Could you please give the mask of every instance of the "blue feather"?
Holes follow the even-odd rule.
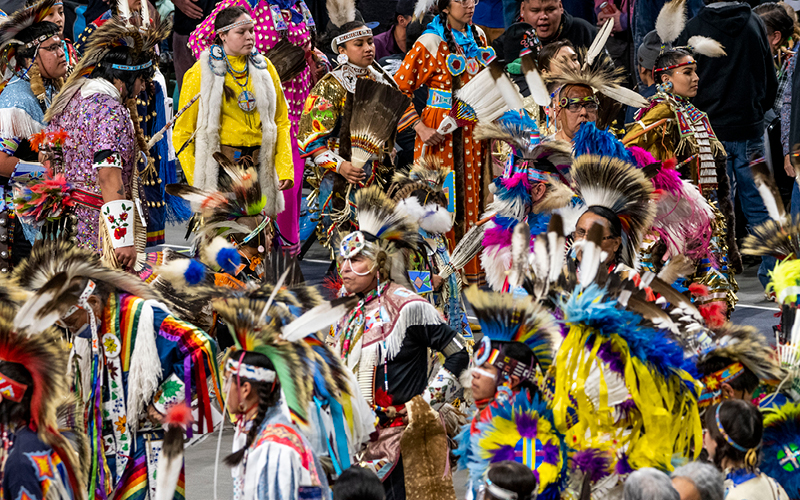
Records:
[[[770,410],[779,414],[781,418],[764,427],[761,470],[766,474],[776,480],[784,489],[790,498],[800,498],[800,471],[796,468],[790,471],[785,469],[779,462],[777,456],[779,452],[791,456],[794,452],[789,445],[800,446],[800,406],[789,403],[778,409]],[[792,469],[792,461],[786,463]]]
[[[205,266],[197,260],[193,259],[189,259],[189,265],[184,273],[184,278],[189,285],[195,285],[199,283],[204,279],[205,275]]]
[[[611,156],[635,165],[636,161],[634,157],[614,135],[610,132],[598,129],[593,122],[587,122],[582,124],[575,136],[574,141],[574,146],[575,156],[578,157],[587,154],[606,156]]]
[[[241,262],[241,257],[239,253],[235,248],[221,248],[216,257],[216,262],[224,272],[234,275]]]

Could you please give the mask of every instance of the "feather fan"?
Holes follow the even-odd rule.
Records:
[[[452,253],[450,259],[450,264],[443,269],[441,275],[442,279],[446,279],[454,272],[460,271],[470,261],[481,252],[484,235],[484,226],[474,225],[469,230],[461,239],[457,244]]]
[[[295,45],[285,38],[281,38],[281,40],[266,53],[266,57],[272,62],[277,72],[282,83],[288,82],[303,71],[307,65],[305,56],[305,52],[302,48]]]
[[[164,421],[164,425],[167,429],[165,433],[161,451],[157,466],[155,500],[168,500],[173,498],[178,484],[180,474],[183,468],[184,446],[185,429],[192,424],[192,410],[184,404],[176,404],[169,408]],[[142,0],[145,4],[148,0]]]
[[[460,127],[466,124],[479,122],[489,123],[495,120],[511,109],[521,99],[508,78],[502,71],[498,73],[497,62],[493,61],[488,67],[483,69],[461,88],[456,92],[450,112],[450,116],[454,118]]]
[[[678,279],[690,275],[696,270],[696,266],[693,261],[684,255],[677,255],[670,259],[668,263],[664,265],[658,274],[658,277],[666,283],[673,283]]]
[[[393,87],[366,78],[358,79],[353,99],[352,113],[350,130],[351,136],[352,156],[351,161],[354,167],[361,168],[372,158],[379,154],[383,149],[386,143],[396,131],[398,122],[410,103],[409,99],[401,92]]]

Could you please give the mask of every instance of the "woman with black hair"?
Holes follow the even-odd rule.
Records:
[[[761,457],[761,452],[763,429],[763,417],[757,408],[748,402],[740,400],[727,400],[707,409],[704,418],[705,429],[704,438],[704,447],[711,461],[726,475],[725,484],[725,500],[788,500],[788,496],[782,487],[773,479],[760,471],[758,467]]]
[[[331,20],[331,49],[337,56],[338,66],[321,78],[308,95],[300,122],[297,142],[302,156],[313,161],[318,197],[317,208],[321,219],[316,231],[319,242],[335,253],[336,247],[330,236],[336,233],[347,234],[356,226],[353,211],[355,192],[371,185],[388,183],[391,178],[392,163],[389,156],[380,152],[362,167],[355,166],[351,161],[353,148],[350,131],[354,96],[358,80],[369,79],[396,89],[395,80],[375,62],[375,48],[372,30],[360,19],[351,0],[329,1],[329,13]],[[393,151],[393,138],[384,147],[384,151]]]
[[[439,13],[409,51],[395,77],[400,89],[410,97],[419,88],[426,85],[429,89],[427,105],[419,115],[412,105],[400,121],[399,130],[413,127],[416,132],[415,159],[421,156],[424,145],[428,154],[436,157],[455,172],[457,198],[454,231],[448,233],[449,244],[454,245],[478,220],[483,210],[482,192],[492,178],[485,176],[482,167],[484,152],[483,142],[474,139],[472,124],[456,129],[451,135],[443,136],[436,131],[444,117],[450,112],[452,105],[452,94],[474,77],[495,55],[494,49],[487,47],[486,37],[480,28],[471,23],[477,0],[437,0],[436,4]],[[480,265],[476,258],[464,267],[468,279],[471,283],[480,276]],[[429,0],[426,5],[435,3]]]
[[[537,480],[532,470],[520,463],[508,460],[495,463],[489,468],[482,488],[484,500],[531,500],[537,497]]]
[[[726,309],[732,310],[737,300],[735,293],[739,290],[733,274],[742,267],[734,232],[734,213],[724,147],[717,138],[705,113],[691,104],[691,99],[697,95],[699,83],[695,54],[711,57],[723,56],[725,52],[718,42],[704,37],[694,37],[686,47],[672,47],[670,37],[661,30],[659,35],[664,47],[655,60],[653,71],[657,92],[650,100],[650,106],[635,114],[636,123],[629,128],[623,141],[627,147],[637,146],[650,153],[658,161],[676,158],[679,163],[677,168],[683,178],[691,181],[713,208],[715,220],[712,226],[713,235],[709,247],[709,258],[698,260],[696,272],[687,280],[708,286],[710,294],[699,299],[700,303],[718,302]],[[682,24],[674,29],[680,34]],[[660,265],[660,257],[652,258]],[[664,22],[658,26],[671,25]]]
[[[251,161],[257,171],[262,193],[266,198],[265,215],[273,218],[283,211],[285,204],[281,191],[292,187],[294,180],[290,126],[287,104],[279,77],[273,64],[255,49],[254,21],[243,6],[233,6],[220,10],[215,19],[215,44],[202,52],[197,63],[186,73],[181,90],[181,107],[185,106],[199,94],[200,103],[190,107],[177,120],[172,141],[179,152],[181,166],[190,184],[206,191],[219,189],[221,177],[226,175],[212,155],[218,151],[234,162]]]

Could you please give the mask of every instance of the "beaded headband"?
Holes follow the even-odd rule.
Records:
[[[276,372],[267,368],[259,367],[237,361],[229,358],[226,364],[226,369],[233,375],[237,375],[238,377],[256,381],[270,383],[275,381]]]
[[[373,34],[372,30],[366,26],[350,32],[341,35],[334,38],[334,42],[336,45],[340,45],[354,39],[366,36],[372,36]]]
[[[680,63],[661,68],[654,68],[653,70],[653,74],[660,72],[667,71],[674,69],[692,64],[696,64],[696,61],[693,59],[689,59],[691,60]]]
[[[744,372],[744,364],[737,362],[729,366],[705,376],[701,380],[704,386],[698,402],[699,407],[707,407],[722,400],[722,384],[727,383],[741,376]]]
[[[238,27],[250,24],[254,24],[253,19],[246,19],[241,21],[235,22],[223,27],[216,30],[217,34],[223,33],[229,31]]]
[[[136,71],[148,68],[153,65],[153,61],[150,60],[142,64],[133,66],[128,65],[110,64],[111,68],[118,70],[127,71]]]
[[[0,395],[3,399],[7,399],[19,403],[21,402],[23,398],[28,386],[18,382],[8,377],[2,373],[0,373]]]
[[[81,294],[78,299],[77,304],[72,306],[68,309],[66,313],[61,316],[61,319],[66,319],[77,311],[84,308],[87,303],[88,298],[93,294],[96,288],[96,284],[91,280],[89,280],[86,286]]]
[[[748,452],[748,449],[744,447],[733,441],[731,437],[728,435],[724,429],[720,419],[720,410],[722,405],[721,404],[717,406],[715,414],[716,424],[719,431],[723,438],[733,447],[738,450],[742,452]]]
[[[24,45],[23,49],[33,48],[31,47],[37,46],[48,39],[58,35],[58,33],[53,33],[49,34],[45,34],[41,35],[30,42]]]

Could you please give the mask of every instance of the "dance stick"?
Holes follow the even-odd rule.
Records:
[[[151,137],[147,144],[148,151],[158,142],[162,139],[164,134],[176,121],[186,110],[199,100],[200,94],[195,95],[190,101],[175,114],[171,120],[164,125],[164,127]]]

